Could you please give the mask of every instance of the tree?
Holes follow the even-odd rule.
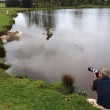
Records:
[[[72,6],[74,1],[75,0],[69,0],[68,2],[68,6]]]
[[[97,0],[97,4],[99,5],[103,5],[104,4],[104,0]]]
[[[110,5],[110,0],[105,0],[106,4],[109,5]]]
[[[5,5],[6,3],[6,7],[19,7],[20,5],[20,0],[6,0]]]
[[[74,5],[80,5],[81,4],[81,0],[74,0]]]
[[[33,3],[33,0],[22,0],[21,3],[22,3],[22,7],[27,8],[31,8]]]

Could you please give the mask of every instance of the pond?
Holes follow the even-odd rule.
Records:
[[[91,72],[87,71],[89,66],[95,67],[97,69],[102,68],[100,67],[110,66],[110,9],[102,9],[69,9],[47,10],[43,10],[20,13],[18,15],[15,19],[15,23],[10,31],[18,31],[22,32],[18,41],[9,42],[5,44],[6,51],[7,51],[5,59],[7,63],[11,63],[13,66],[7,70],[7,72],[14,75],[19,74],[27,74],[29,78],[33,79],[44,80],[42,81],[52,82],[61,81],[63,74],[71,74],[75,76],[76,82],[76,90],[83,90],[87,91],[89,97],[96,97],[95,93],[91,91],[90,87],[93,80],[93,76]],[[51,31],[52,34],[48,39],[47,32],[48,27]]]

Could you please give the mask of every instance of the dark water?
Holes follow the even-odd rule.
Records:
[[[26,73],[31,79],[40,79],[48,82],[52,82],[61,81],[62,75],[66,73],[68,74],[70,73],[74,75],[76,80],[76,88],[82,90],[86,90],[88,94],[88,97],[95,97],[96,94],[91,91],[90,88],[93,79],[92,74],[87,70],[88,66],[92,66],[98,69],[106,66],[110,66],[110,9],[64,9],[59,10],[51,10],[35,11],[23,13],[19,13],[15,19],[15,23],[10,31],[18,31],[22,32],[19,41],[14,41],[6,44],[5,46],[7,53],[6,59],[7,63],[11,63],[13,66],[7,70],[10,73],[17,74],[15,73],[21,74]],[[47,39],[46,27],[49,26],[53,34],[47,41],[46,37]]]

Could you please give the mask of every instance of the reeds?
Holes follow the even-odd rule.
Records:
[[[75,88],[75,77],[70,74],[64,74],[62,78],[62,82],[64,86],[66,86],[67,89],[68,87],[68,93],[73,93]]]

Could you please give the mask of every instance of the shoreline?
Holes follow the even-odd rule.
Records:
[[[84,9],[89,8],[110,8],[110,5],[95,5],[88,4],[84,5],[72,6],[56,7],[52,7],[48,8],[49,7],[43,8],[39,8],[41,7],[36,8],[1,8],[0,9],[9,10],[7,9],[11,10],[12,9],[12,12],[14,10],[13,9],[17,9],[15,10],[14,11],[15,11],[15,12],[11,14],[10,13],[11,17],[7,15],[4,15],[10,17],[10,22],[9,20],[10,24],[8,25],[3,26],[6,27],[6,30],[0,31],[0,36],[3,36],[1,35],[6,34],[6,32],[12,28],[12,26],[15,22],[15,20],[13,18],[18,16],[18,13],[21,12],[29,11],[36,10],[48,10],[53,9],[51,10],[56,9],[81,9],[86,8]]]
[[[3,26],[3,28],[6,28],[4,30],[0,31],[0,38],[3,34],[4,36],[12,27],[15,22],[16,21],[12,18],[19,16],[18,15],[19,12],[23,12],[27,10],[28,9],[19,9],[21,10],[16,10],[15,13],[13,13],[11,14],[11,18],[10,16],[3,13],[3,16],[9,18],[8,24],[9,22],[9,24]],[[0,52],[1,50],[0,54],[1,53],[4,55],[0,56],[0,69],[7,70],[9,68],[10,68],[11,65],[10,64],[6,64],[4,59],[6,55],[6,50],[5,52],[4,44],[1,38],[0,41]],[[5,12],[5,8],[3,8],[4,10]],[[6,8],[7,10],[10,8]],[[16,8],[15,7],[15,9],[16,9]]]

